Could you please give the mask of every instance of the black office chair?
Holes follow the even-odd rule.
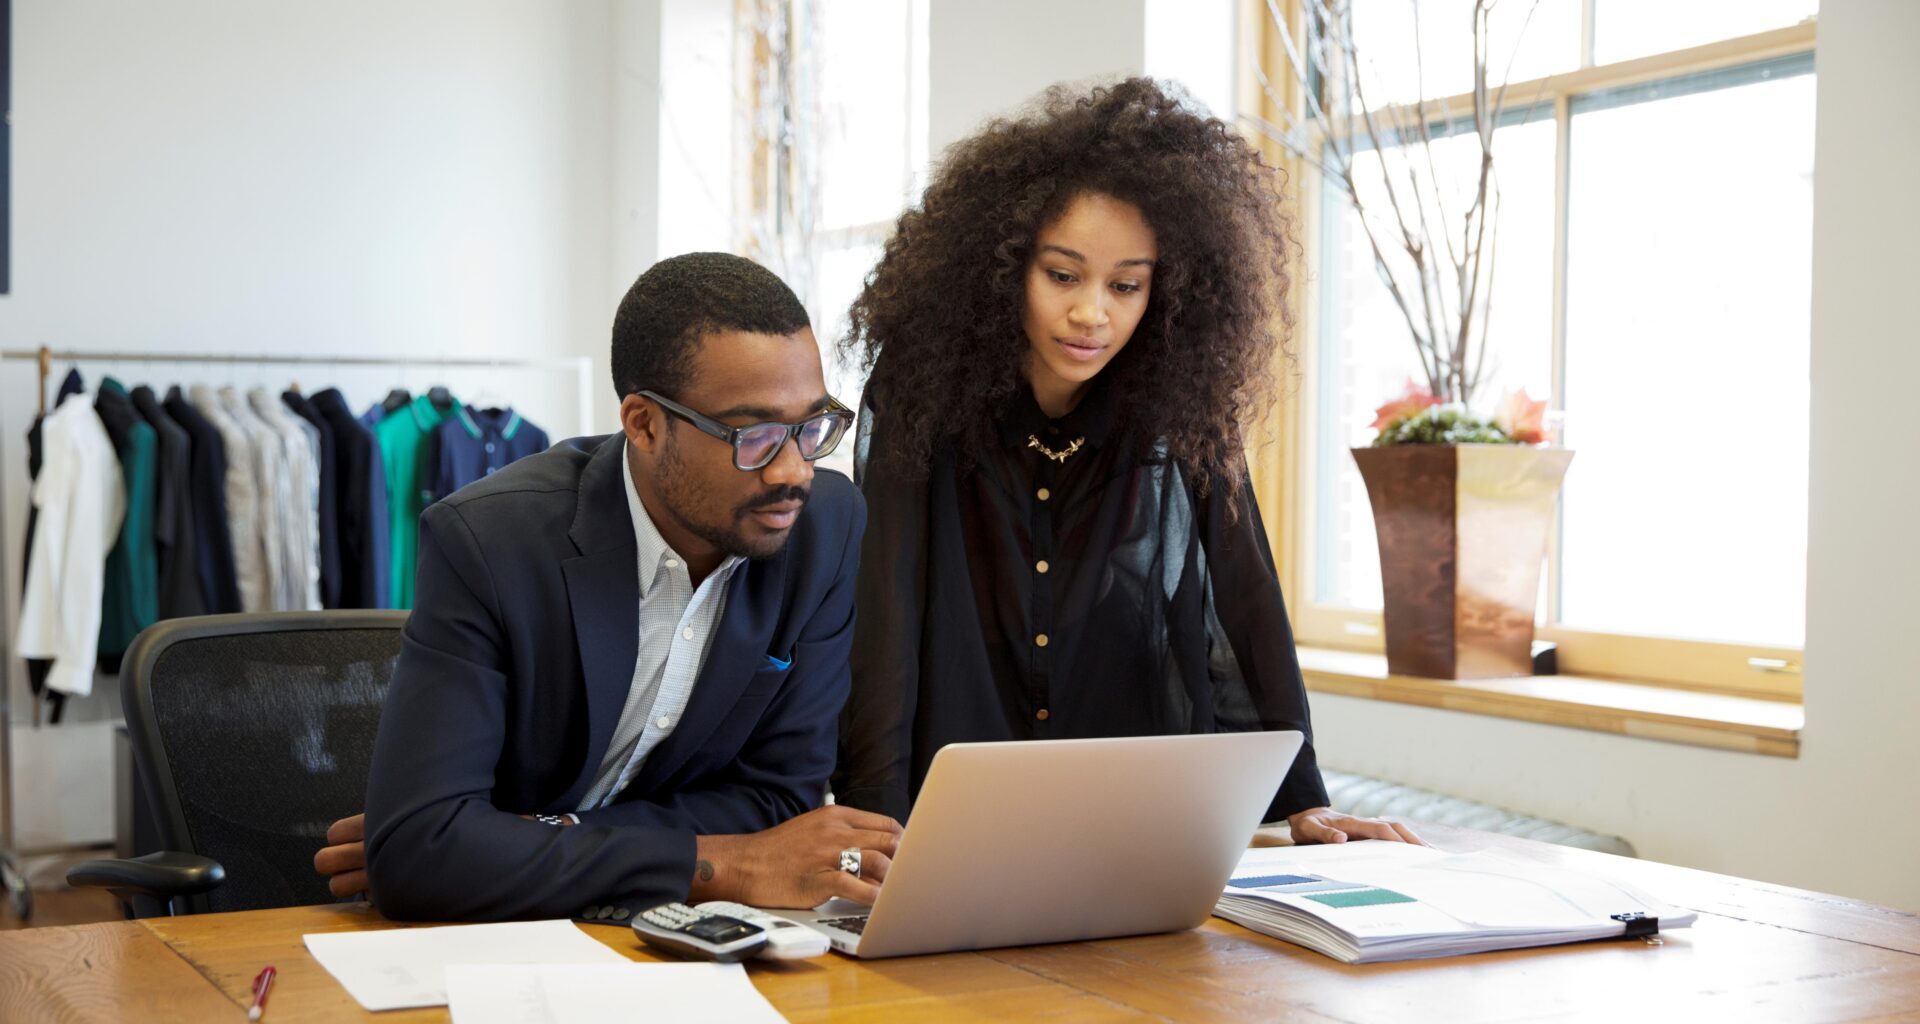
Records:
[[[313,859],[331,822],[363,810],[373,743],[407,615],[406,611],[340,611],[218,615],[162,621],[138,635],[124,657],[122,697],[137,769],[156,817],[163,853],[78,864],[66,876],[73,886],[107,888],[127,902],[130,916],[271,908],[331,902],[325,879],[314,872]]]

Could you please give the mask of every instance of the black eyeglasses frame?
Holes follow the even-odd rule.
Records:
[[[702,432],[727,443],[733,449],[733,467],[742,472],[756,472],[776,459],[789,442],[794,442],[809,424],[826,418],[838,426],[828,440],[811,455],[801,452],[802,458],[808,461],[816,461],[831,454],[844,438],[854,419],[854,412],[838,400],[829,396],[829,409],[797,423],[761,422],[739,427],[732,427],[651,390],[639,390],[637,394],[654,402],[671,414],[687,422]],[[747,432],[773,426],[785,428],[786,434],[779,444],[771,447],[765,459],[752,466],[742,464],[739,440]]]

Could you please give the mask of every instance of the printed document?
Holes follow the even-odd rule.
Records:
[[[783,1024],[784,1019],[755,988],[741,964],[629,962],[617,965],[452,965],[446,971],[453,1024],[562,1024],[566,1022],[631,1020],[670,1021],[681,1024]]]
[[[445,969],[454,964],[623,964],[632,962],[565,919],[547,921],[462,925],[361,932],[316,933],[303,936],[308,951],[369,1011],[447,1005]]]
[[[1666,904],[1626,884],[1590,872],[1551,866],[1500,853],[1451,854],[1425,847],[1377,840],[1342,844],[1249,850],[1236,868],[1215,908],[1215,915],[1349,963],[1434,957],[1622,936],[1657,917],[1660,932],[1691,925],[1697,915]]]

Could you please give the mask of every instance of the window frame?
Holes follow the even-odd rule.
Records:
[[[1250,433],[1248,457],[1299,645],[1377,654],[1383,651],[1382,612],[1314,602],[1316,450],[1312,432],[1319,419],[1320,250],[1326,197],[1317,170],[1290,157],[1275,142],[1255,137],[1267,159],[1284,168],[1295,186],[1294,221],[1299,240],[1292,280],[1297,314],[1290,358],[1282,356],[1283,377],[1296,382],[1268,419]],[[1555,125],[1552,339],[1553,407],[1564,407],[1570,128],[1574,101],[1579,96],[1814,52],[1817,21],[1813,17],[1796,25],[1598,66],[1593,64],[1593,0],[1583,0],[1581,68],[1548,78],[1511,83],[1508,94],[1519,104],[1550,106]],[[1557,643],[1558,672],[1568,676],[1633,681],[1662,687],[1794,703],[1802,700],[1802,648],[1713,642],[1601,632],[1551,624],[1538,627],[1536,639]],[[1274,97],[1302,114],[1300,91],[1288,69],[1282,36],[1271,26],[1269,10],[1285,18],[1296,39],[1304,31],[1303,0],[1244,0],[1241,38],[1252,41],[1237,54],[1242,105],[1272,123],[1281,123]],[[1548,624],[1558,621],[1558,559],[1548,558]],[[1438,100],[1454,111],[1473,109],[1471,93]],[[1549,546],[1557,551],[1560,541],[1557,515]],[[1273,95],[1259,85],[1262,70]]]

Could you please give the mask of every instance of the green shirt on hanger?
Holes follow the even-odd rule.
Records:
[[[389,502],[391,564],[391,608],[411,609],[414,589],[419,516],[431,499],[426,493],[428,485],[425,444],[434,431],[460,404],[453,399],[443,411],[426,395],[420,395],[405,408],[386,416],[375,425],[374,432],[383,458]]]
[[[98,650],[110,672],[135,636],[159,619],[158,560],[155,536],[155,506],[158,464],[158,438],[155,429],[141,419],[124,386],[112,377],[102,379],[95,406],[119,457],[127,496],[126,511],[117,539],[106,560]]]

